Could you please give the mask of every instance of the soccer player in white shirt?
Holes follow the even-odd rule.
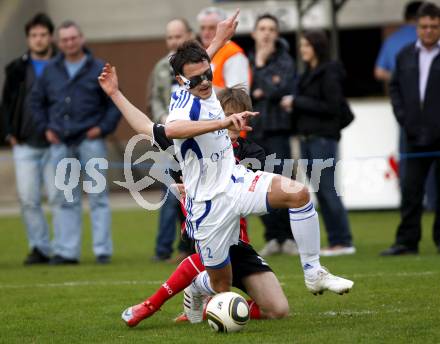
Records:
[[[206,270],[194,280],[188,292],[191,297],[190,310],[187,315],[191,322],[202,322],[203,304],[203,296],[231,290],[232,272],[228,254],[230,246],[238,242],[240,216],[263,213],[273,208],[289,208],[292,233],[297,243],[305,278],[306,287],[315,294],[328,290],[341,294],[349,291],[353,285],[352,281],[332,275],[320,265],[319,256],[320,244],[319,221],[308,191],[304,185],[283,176],[264,172],[255,173],[235,164],[231,143],[226,129],[234,126],[238,129],[250,130],[245,123],[246,117],[256,114],[248,112],[233,115],[226,118],[213,90],[211,81],[210,58],[217,48],[222,39],[215,39],[206,52],[197,42],[188,42],[179,48],[170,61],[178,82],[181,87],[173,96],[165,129],[166,136],[174,140],[177,155],[182,170],[185,189],[187,195],[186,206],[188,214],[186,223],[189,236],[195,239],[197,249]],[[151,125],[146,123],[144,114],[132,106],[117,88],[107,83],[112,73],[111,67],[107,65],[99,79],[102,87],[121,111],[130,124],[137,132],[151,136]],[[224,28],[236,27],[236,15],[221,23]],[[219,27],[219,35],[226,32]]]

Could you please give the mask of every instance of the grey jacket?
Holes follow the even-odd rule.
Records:
[[[171,97],[172,89],[172,85],[176,83],[169,61],[168,55],[157,62],[153,70],[152,81],[152,88],[151,92],[150,103],[152,111],[153,120],[158,123],[163,123],[165,119],[168,114],[168,109]]]

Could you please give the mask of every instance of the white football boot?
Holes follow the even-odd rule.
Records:
[[[184,307],[184,313],[188,319],[192,323],[199,323],[203,321],[204,301],[207,297],[197,292],[192,284],[184,289],[184,299],[183,303]]]
[[[354,282],[350,280],[339,277],[331,274],[326,268],[322,267],[319,269],[314,277],[309,276],[305,277],[305,284],[307,289],[315,295],[321,294],[325,291],[328,290],[341,295],[348,292],[353,288]]]

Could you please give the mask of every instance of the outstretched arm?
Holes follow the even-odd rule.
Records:
[[[224,129],[228,129],[242,131],[252,131],[251,127],[247,125],[247,118],[255,116],[259,113],[255,112],[243,111],[245,112],[233,114],[223,119],[219,120],[200,121],[180,120],[169,122],[165,125],[166,136],[171,139],[183,139],[198,136],[206,133]]]
[[[122,93],[118,87],[118,80],[115,68],[108,63],[104,67],[101,74],[98,78],[100,85],[104,91],[112,100],[123,115],[131,127],[138,133],[146,135],[151,138],[153,137],[153,127],[154,123],[141,111],[134,106]],[[246,118],[257,115],[259,113],[246,111],[245,112],[234,114],[222,120],[206,121],[191,121],[181,120],[168,123],[165,128],[167,137],[171,139],[178,138],[186,138],[201,135],[210,132],[223,129],[232,129],[248,131],[253,129],[246,124]]]
[[[153,122],[141,111],[137,108],[123,95],[118,86],[118,79],[116,71],[116,68],[107,63],[104,67],[101,74],[98,78],[100,86],[111,99],[116,106],[123,115],[129,124],[137,133],[144,134],[151,138],[152,136]]]
[[[234,15],[217,24],[216,34],[213,40],[209,46],[206,50],[210,58],[212,59],[216,52],[226,44],[232,37],[235,33],[238,23],[237,18],[239,14],[240,10],[238,8],[234,14]]]

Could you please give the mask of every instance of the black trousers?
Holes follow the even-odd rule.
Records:
[[[440,144],[429,146],[414,146],[408,143],[406,162],[406,172],[403,179],[402,184],[401,217],[401,222],[398,228],[396,238],[396,244],[405,246],[411,249],[418,249],[418,245],[421,238],[421,219],[423,211],[423,200],[425,192],[425,185],[431,166],[435,165],[436,188],[437,198],[436,196],[435,219],[433,229],[433,239],[437,247],[440,247],[440,206],[439,202],[440,188]]]
[[[283,243],[286,239],[293,239],[293,237],[290,226],[290,221],[288,209],[276,209],[270,213],[260,217],[265,227],[265,240],[269,241],[275,238],[279,243]],[[290,138],[287,134],[267,133],[262,141],[253,139],[253,141],[262,147],[265,151],[266,156],[276,153],[276,159],[292,159],[290,147]],[[267,171],[278,174],[282,174],[284,164],[282,162],[274,167],[274,171]]]

